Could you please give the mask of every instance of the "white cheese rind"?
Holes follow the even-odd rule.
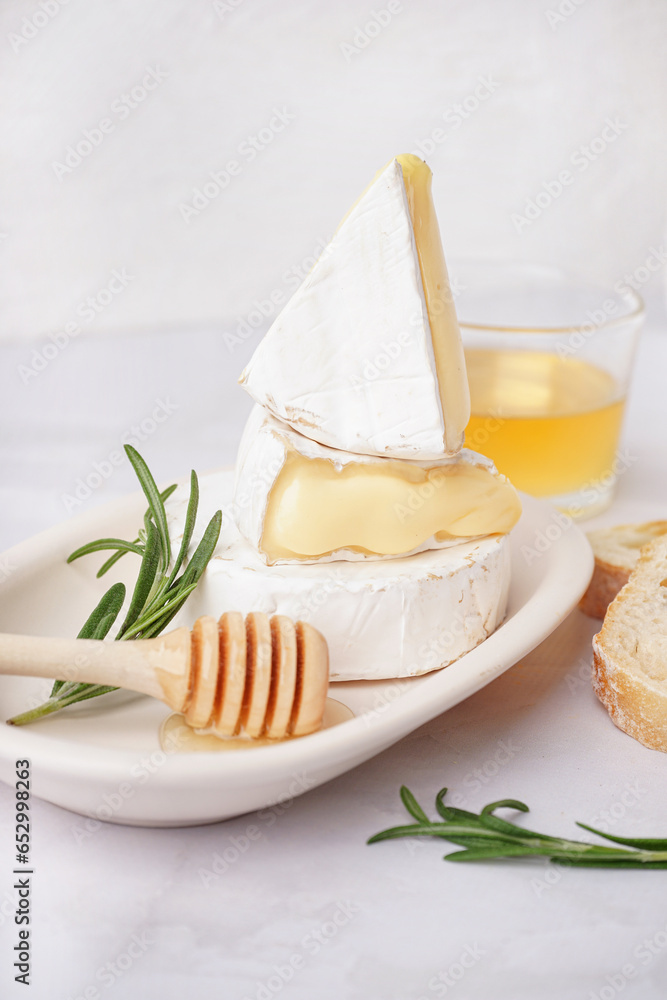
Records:
[[[240,532],[258,552],[261,559],[267,563],[267,557],[260,547],[270,493],[290,451],[295,451],[307,458],[328,460],[339,470],[350,463],[381,464],[388,460],[377,456],[362,456],[329,448],[305,437],[274,417],[260,406],[256,406],[251,413],[242,436],[237,457],[233,504],[234,516]],[[345,560],[352,561],[393,559],[397,556],[367,553],[350,548],[340,548],[327,555],[298,559],[299,564]],[[480,454],[464,449],[455,456],[440,460],[439,466],[456,465],[464,462],[476,465],[498,476],[493,462]],[[446,538],[439,540],[433,536],[402,555],[410,555],[427,550],[448,548],[467,540],[460,538]],[[416,461],[412,464],[423,468],[431,468],[434,462]],[[275,565],[295,561],[288,559],[275,559]]]
[[[443,550],[378,561],[275,565],[265,566],[256,551],[240,535],[230,515],[226,514],[218,547],[198,587],[189,600],[177,624],[190,624],[203,613],[217,617],[225,611],[277,613],[309,622],[323,633],[329,645],[332,681],[413,677],[448,664],[479,644],[501,623],[505,615],[510,575],[509,536],[490,536]],[[202,478],[199,523],[203,526],[218,506],[228,513],[232,487],[232,474],[223,472]],[[182,535],[188,494],[187,487],[180,487],[166,503],[171,541],[177,550]]]
[[[327,446],[357,453],[407,459],[440,460],[446,453],[444,439],[445,432],[430,325],[401,165],[394,159],[354,206],[300,288],[279,315],[259,345],[240,380],[253,398],[302,434]]]

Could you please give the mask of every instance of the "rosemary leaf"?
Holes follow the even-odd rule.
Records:
[[[115,538],[103,538],[82,546],[70,555],[67,559],[67,563],[70,563],[85,555],[91,554],[99,551],[110,550],[117,550],[121,554],[128,552],[132,552],[139,555],[143,554],[142,548],[135,543]]]
[[[163,564],[167,566],[170,560],[170,543],[164,502],[153,477],[144,460],[132,445],[124,445],[126,454],[132,465],[149,504],[149,508],[158,532],[162,552]]]
[[[172,617],[171,613],[180,610],[188,596],[196,589],[197,584],[193,583],[188,587],[182,588],[164,604],[152,610],[148,608],[143,617],[139,618],[124,635],[124,639],[137,638],[140,634],[144,639],[156,635],[164,629],[164,619],[166,615],[170,616],[168,620]],[[155,631],[155,626],[159,624],[159,628]],[[154,626],[151,631],[149,626]]]
[[[382,831],[369,839],[368,844],[402,837],[429,836],[445,839],[464,849],[445,855],[444,859],[458,863],[488,861],[506,858],[543,857],[550,861],[575,867],[606,867],[644,869],[667,869],[667,838],[625,838],[610,836],[579,822],[579,826],[610,841],[631,847],[631,850],[549,836],[521,827],[495,816],[495,809],[510,808],[526,813],[529,807],[517,800],[505,799],[490,803],[478,814],[447,806],[444,801],[448,789],[442,788],[436,798],[436,810],[445,822],[431,822],[408,789],[402,785],[400,792],[401,799],[409,814],[417,821],[413,824],[395,827]]]
[[[528,848],[519,844],[498,844],[497,846],[486,848],[473,848],[454,852],[444,856],[444,860],[461,862],[470,861],[486,861],[498,858],[511,857],[530,856],[537,853]]]
[[[127,551],[118,551],[105,562],[100,568],[96,575],[98,579],[107,573],[109,569],[125,555]],[[177,488],[177,484],[172,484],[160,494],[162,501],[166,501]],[[135,539],[132,544],[141,548],[145,541],[142,537],[140,532],[140,536]]]
[[[113,624],[125,600],[126,590],[124,583],[116,583],[109,588],[100,600],[98,604],[91,614],[78,634],[78,638],[105,638],[111,626],[108,627],[104,633],[100,635],[100,623],[111,616]]]
[[[172,484],[160,493],[160,497],[163,503],[173,494],[178,487],[177,483]]]
[[[404,784],[400,790],[401,801],[409,813],[417,820],[425,824],[429,823],[428,817],[418,804],[414,796]]]
[[[655,851],[667,851],[667,839],[661,838],[625,838],[608,834],[578,821],[577,825],[582,828],[612,842],[644,850]]]
[[[185,587],[197,584],[210,560],[217,545],[220,533],[222,521],[222,511],[217,511],[211,519],[185,571],[180,578],[180,586]]]
[[[192,537],[197,515],[199,502],[199,486],[197,476],[193,469],[191,473],[191,488],[181,545],[168,580],[167,589],[172,586],[187,554]]]
[[[7,724],[17,726],[25,725],[54,713],[72,704],[114,691],[117,688],[98,685],[86,684],[76,684],[69,690],[61,689],[56,697],[52,697],[38,707],[7,720]]]
[[[439,791],[436,797],[436,809],[441,816],[446,820],[464,819],[471,819],[476,820],[476,814],[468,811],[449,806],[444,803],[444,799],[448,789],[445,787]]]
[[[150,521],[146,544],[138,576],[127,613],[119,631],[119,638],[123,638],[139,617],[146,605],[160,568],[161,556],[160,545],[157,530]]]
[[[126,589],[123,583],[116,583],[105,593],[79,632],[77,637],[84,639],[104,639],[115,621],[125,599]],[[55,680],[50,697],[54,697],[66,682],[61,680]]]
[[[117,551],[104,563],[96,573],[96,577],[100,578],[108,572],[108,570],[112,568],[126,553],[125,551]]]

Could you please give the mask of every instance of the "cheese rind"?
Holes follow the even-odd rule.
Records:
[[[445,261],[437,218],[431,192],[432,173],[422,159],[411,154],[396,157],[402,169],[422,278],[431,333],[444,427],[445,449],[447,453],[455,453],[462,443],[466,427],[470,418],[471,406],[463,346]]]
[[[436,460],[459,451],[470,411],[462,348],[425,172],[430,182],[430,169],[415,157],[405,157],[405,169],[396,158],[381,172],[349,212],[315,266],[263,338],[240,380],[253,398],[300,433],[327,446],[356,453],[405,459]],[[409,191],[417,223],[421,262],[408,195]]]
[[[189,624],[204,613],[218,617],[222,611],[259,611],[307,621],[322,632],[329,646],[332,681],[416,676],[448,664],[479,644],[501,623],[505,615],[510,573],[509,536],[494,535],[441,550],[424,551],[408,558],[374,561],[276,565],[266,566],[251,545],[240,535],[230,515],[225,517],[218,546],[196,591],[191,596],[177,624]],[[201,478],[200,521],[204,525],[217,507],[228,510],[232,497],[232,474],[223,472]],[[189,491],[183,485],[166,502],[170,534],[175,551],[181,542]]]
[[[378,559],[456,545],[461,539],[510,531],[520,516],[520,503],[514,488],[498,473],[490,460],[466,450],[437,464],[361,456],[330,449],[302,436],[257,406],[250,416],[239,447],[234,501],[235,515],[241,532],[268,563],[299,561]]]

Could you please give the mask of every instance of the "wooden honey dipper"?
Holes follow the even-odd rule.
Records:
[[[60,678],[124,688],[153,696],[183,715],[191,728],[212,730],[217,736],[280,739],[312,733],[321,727],[328,688],[329,667],[327,643],[321,633],[307,623],[282,616],[251,613],[245,619],[239,612],[226,612],[217,622],[212,616],[199,617],[191,631],[185,626],[153,639],[118,642],[9,635],[0,635],[0,673],[7,674]],[[76,676],[71,678],[74,663]]]

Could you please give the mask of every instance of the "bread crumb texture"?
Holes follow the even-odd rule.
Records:
[[[608,606],[627,582],[638,561],[641,549],[656,538],[667,533],[667,521],[653,521],[636,524],[625,524],[590,532],[587,536],[595,557],[595,567],[591,582],[579,605],[580,609],[591,617],[603,619]]]
[[[601,631],[593,640],[594,662],[593,682],[595,691],[618,727],[647,747],[667,752],[667,536],[662,535],[644,547],[628,581],[608,608]]]

